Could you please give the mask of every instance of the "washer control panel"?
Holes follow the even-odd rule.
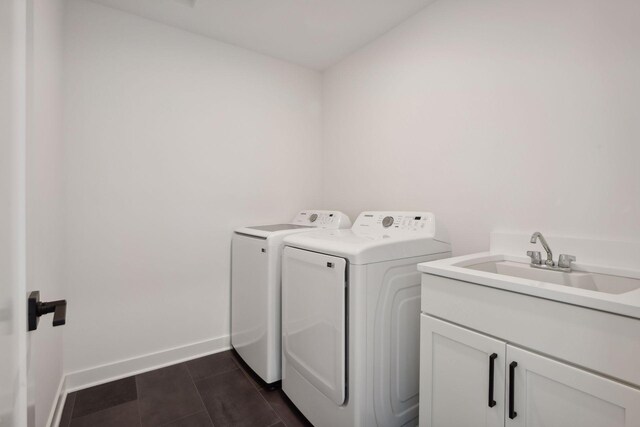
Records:
[[[382,223],[383,227],[387,228],[393,225],[393,224],[395,220],[393,216],[387,216],[383,218]]]
[[[342,228],[350,228],[351,223],[348,217],[343,213],[339,211],[311,210],[306,210],[304,211],[300,211],[293,220],[291,224],[323,228],[337,229]]]
[[[353,229],[364,232],[368,231],[391,235],[396,233],[405,235],[408,233],[433,234],[435,229],[435,218],[433,214],[428,212],[373,212],[363,212],[359,215],[354,224]]]

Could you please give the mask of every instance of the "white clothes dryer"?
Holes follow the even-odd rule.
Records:
[[[231,305],[231,344],[248,366],[268,384],[275,383],[281,379],[281,266],[282,243],[285,236],[321,228],[330,229],[347,228],[351,226],[351,222],[345,214],[337,211],[307,210],[298,213],[290,223],[259,226],[245,227],[235,230],[232,238]]]
[[[431,212],[362,212],[350,230],[323,230],[285,237],[282,267],[282,308],[283,358],[282,387],[286,394],[315,427],[407,426],[418,425],[420,312],[420,276],[416,264],[451,256],[451,247],[446,231]]]

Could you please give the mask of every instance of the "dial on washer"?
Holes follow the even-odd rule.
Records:
[[[309,221],[313,223],[314,222],[317,220],[318,216],[315,212],[314,214],[313,214],[309,217]]]
[[[382,223],[383,227],[387,228],[391,226],[394,222],[394,218],[391,216],[387,216],[383,219]]]

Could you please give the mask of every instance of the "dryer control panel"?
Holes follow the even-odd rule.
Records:
[[[409,212],[387,211],[361,212],[356,220],[352,229],[356,231],[379,233],[391,235],[396,234],[416,233],[421,235],[428,234],[433,235],[435,232],[435,218],[433,214],[428,212]]]
[[[320,228],[332,229],[349,228],[351,224],[350,219],[343,213],[339,211],[313,210],[306,210],[304,211],[300,211],[292,221],[292,224],[308,226]]]

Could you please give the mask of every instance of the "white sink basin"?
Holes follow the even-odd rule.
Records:
[[[540,269],[531,267],[528,258],[494,253],[479,253],[471,255],[445,259],[419,264],[418,269],[425,273],[529,295],[632,317],[640,319],[640,271],[619,269],[610,267],[593,266],[576,263],[573,271],[569,273]]]
[[[611,294],[621,294],[640,289],[640,279],[603,274],[584,272],[580,271],[564,272],[540,269],[532,267],[528,264],[510,261],[490,261],[476,264],[463,266],[465,268],[497,274],[543,282],[576,288]]]

